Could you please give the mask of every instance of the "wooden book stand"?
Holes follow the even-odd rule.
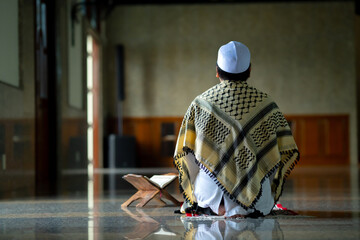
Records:
[[[180,203],[180,202],[170,195],[166,189],[165,189],[167,185],[163,188],[159,187],[154,184],[147,178],[141,175],[132,174],[128,174],[122,177],[124,179],[133,185],[138,191],[125,202],[120,206],[125,207],[126,207],[130,205],[133,201],[135,201],[139,199],[142,200],[135,206],[138,207],[143,207],[153,198],[158,201],[167,204],[160,197],[164,197],[172,202],[179,207]],[[171,174],[164,174],[167,175],[175,175],[170,173]],[[175,179],[177,178],[174,178],[171,182]]]

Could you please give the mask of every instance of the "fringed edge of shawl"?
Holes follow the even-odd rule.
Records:
[[[278,197],[275,199],[275,203],[277,203],[282,195],[284,188],[285,187],[283,187],[287,179],[291,173],[292,171],[298,163],[300,159],[300,152],[296,149],[294,149],[293,154],[289,156],[289,157],[286,162],[290,160],[295,153],[297,154],[297,156],[295,160],[286,171],[284,175],[284,177],[282,185],[278,184],[278,185],[276,189],[277,192],[278,187],[281,187],[280,193]]]
[[[205,173],[209,175],[211,179],[213,179],[218,187],[233,201],[239,205],[246,210],[253,208],[262,196],[262,185],[266,178],[268,178],[281,166],[281,162],[277,163],[264,177],[261,181],[261,185],[259,193],[255,198],[253,202],[248,207],[240,202],[226,190],[226,189],[208,169],[199,161],[197,159],[193,150],[187,147],[183,147],[183,153],[177,154],[174,158],[174,164],[177,169],[182,172],[182,167],[177,164],[177,160],[189,154],[190,153],[194,155],[195,162],[201,169],[205,171]],[[293,153],[288,157],[285,163],[289,161],[295,153],[297,153],[297,157],[286,172],[284,173],[282,185],[278,184],[275,191],[275,193],[280,186],[281,188],[279,196],[274,200],[276,204],[283,193],[283,187],[287,179],[291,172],[297,164],[300,159],[300,154],[298,150],[294,149]],[[192,204],[195,204],[185,192],[181,185],[182,179],[182,174],[179,174],[179,183],[180,181],[179,187],[180,191],[183,195],[184,199]]]
[[[287,163],[292,157],[296,153],[297,153],[297,157],[295,160],[286,171],[283,177],[283,180],[281,185],[281,187],[279,182],[276,187],[275,192],[276,193],[278,188],[280,187],[281,188],[280,193],[278,197],[274,199],[274,204],[276,204],[279,200],[283,192],[284,188],[285,187],[283,187],[287,179],[291,172],[297,164],[300,158],[300,154],[298,150],[296,149],[295,148],[290,156],[286,159],[285,163]],[[262,185],[266,178],[269,178],[282,164],[282,162],[279,162],[267,173],[261,181],[261,187],[259,193],[253,202],[248,208],[253,208],[262,196]]]
[[[188,149],[191,150],[185,146],[183,149],[183,152],[174,156],[173,164],[180,174],[179,175],[179,189],[181,194],[182,194],[185,201],[192,204],[193,206],[194,202],[191,199],[186,193],[181,185],[182,181],[182,177],[183,171],[182,167],[178,164],[177,160],[189,154],[191,152],[186,150]]]

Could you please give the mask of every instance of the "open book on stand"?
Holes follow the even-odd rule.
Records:
[[[150,178],[146,177],[148,176],[143,176],[151,182],[149,183],[155,184],[153,185],[157,186],[162,189],[166,187],[169,184],[176,178],[177,178],[177,175],[154,175]]]
[[[162,203],[166,203],[160,198],[165,198],[173,202],[176,206],[180,206],[180,202],[168,193],[168,192],[165,188],[179,176],[176,174],[168,173],[170,174],[159,175],[155,175],[150,178],[140,175],[132,174],[128,174],[123,177],[126,181],[133,185],[138,191],[120,206],[126,207],[136,200],[141,200],[136,206],[138,207],[142,207],[148,203],[152,199],[157,200]]]

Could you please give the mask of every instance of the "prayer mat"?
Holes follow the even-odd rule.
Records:
[[[253,218],[242,217],[232,218],[228,218],[224,216],[215,216],[205,215],[191,216],[187,216],[183,215],[185,216],[181,216],[181,220],[184,221],[208,221],[227,220],[231,221],[234,220],[255,219]],[[300,217],[308,217],[310,216],[306,216],[300,215],[294,211],[290,210],[273,210],[267,215],[256,219],[270,219],[277,218]]]

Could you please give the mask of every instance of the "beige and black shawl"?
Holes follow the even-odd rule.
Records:
[[[192,204],[197,201],[193,194],[193,186],[190,176],[191,167],[186,158],[189,153],[195,156],[195,163],[205,171],[229,197],[246,209],[253,207],[262,194],[261,184],[266,177],[270,177],[275,203],[279,198],[282,192],[284,181],[299,159],[299,153],[288,123],[273,100],[267,95],[243,82],[223,81],[195,98],[189,107],[184,117],[179,134],[174,159],[174,163],[179,172],[180,190],[188,202]]]

